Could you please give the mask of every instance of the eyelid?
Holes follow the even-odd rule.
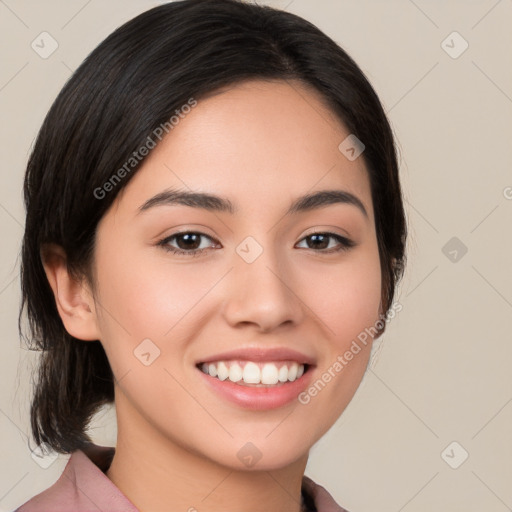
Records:
[[[154,240],[158,239],[159,240],[181,234],[188,233],[194,233],[201,234],[207,236],[211,238],[215,238],[214,234],[210,234],[211,230],[208,226],[201,224],[197,224],[193,223],[191,224],[182,225],[180,226],[168,227],[164,230],[160,231],[154,238]]]
[[[352,236],[345,230],[337,226],[324,225],[322,226],[313,228],[306,230],[306,231],[302,238],[316,234],[330,234],[339,236],[348,240],[352,240]],[[340,231],[341,233],[336,232]]]

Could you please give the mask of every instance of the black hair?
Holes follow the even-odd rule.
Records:
[[[97,224],[145,159],[141,158],[127,169],[126,164],[159,128],[193,98],[196,102],[225,86],[253,79],[297,81],[315,90],[351,133],[365,144],[363,158],[369,173],[382,275],[382,307],[385,314],[392,304],[397,282],[402,276],[405,260],[406,224],[399,180],[396,149],[391,128],[377,95],[359,67],[343,49],[311,23],[296,15],[269,7],[235,0],[185,0],[168,3],[146,11],[118,28],[90,54],[66,83],[47,114],[28,162],[24,185],[26,223],[22,249],[20,328],[23,311],[28,315],[31,348],[42,351],[31,409],[31,430],[37,444],[45,443],[59,453],[70,453],[92,442],[85,430],[99,407],[114,402],[114,380],[108,360],[100,342],[78,340],[66,332],[56,307],[56,302],[42,265],[41,251],[45,244],[56,244],[65,250],[69,272],[74,276],[90,280]],[[122,179],[112,184],[112,177],[123,168]]]

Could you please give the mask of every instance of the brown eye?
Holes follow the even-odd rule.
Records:
[[[176,241],[179,248],[185,250],[194,250],[199,248],[201,241],[201,236],[196,233],[187,233],[175,236]]]
[[[176,233],[164,239],[157,244],[168,251],[177,254],[194,256],[199,254],[213,246],[218,246],[219,244],[214,242],[201,247],[203,245],[203,239],[208,239],[213,241],[213,239],[204,233],[196,232],[182,232],[180,233]]]
[[[355,245],[353,241],[340,235],[333,233],[313,233],[302,239],[306,241],[307,249],[312,249],[321,252],[327,252],[327,253],[340,251],[349,249]],[[336,242],[331,245],[332,239]]]

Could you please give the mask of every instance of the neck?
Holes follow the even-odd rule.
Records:
[[[212,460],[191,451],[157,432],[139,417],[135,419],[132,415],[129,422],[124,422],[118,411],[118,435],[115,454],[106,475],[141,512],[155,512],[173,510],[192,512],[272,512],[277,511],[301,512],[301,484],[307,461],[307,454],[286,467],[269,470],[240,470],[221,465]]]

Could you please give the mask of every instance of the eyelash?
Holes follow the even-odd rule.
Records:
[[[171,253],[181,256],[187,256],[194,257],[198,256],[209,248],[195,249],[187,251],[170,246],[169,242],[174,239],[186,235],[198,235],[201,237],[205,237],[214,240],[213,238],[203,233],[194,231],[184,231],[175,233],[172,235],[163,239],[156,244]],[[331,254],[346,251],[355,246],[356,244],[351,240],[335,233],[327,232],[315,232],[309,234],[301,240],[301,241],[316,235],[323,235],[337,240],[341,247],[337,248],[332,248],[328,250],[322,249],[321,250],[309,249],[317,252]]]

